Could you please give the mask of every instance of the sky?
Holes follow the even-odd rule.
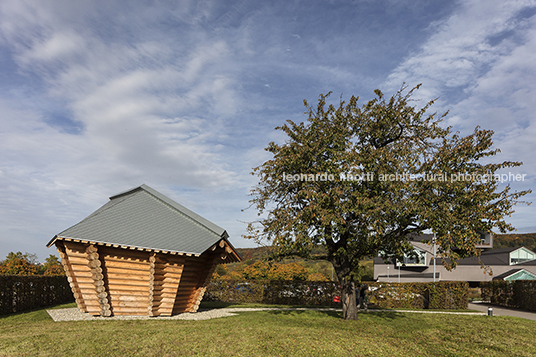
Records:
[[[336,99],[358,95],[362,104],[373,97],[374,88],[391,96],[405,83],[411,87],[422,82],[416,105],[438,97],[433,111],[450,113],[443,122],[466,136],[477,126],[495,131],[494,146],[502,151],[494,160],[522,161],[525,165],[508,171],[526,175],[524,181],[509,183],[514,191],[536,187],[536,1],[465,0],[461,1],[436,0],[230,1],[50,1],[0,0],[0,260],[13,250],[36,254],[41,262],[56,250],[44,246],[54,235],[75,224],[107,202],[112,195],[145,183],[227,230],[234,247],[255,247],[255,242],[242,238],[247,222],[257,219],[256,210],[249,209],[250,191],[258,181],[250,172],[271,157],[264,149],[270,141],[282,142],[286,137],[274,129],[288,119],[298,122],[305,121],[303,99],[314,104],[320,95],[331,91]],[[508,220],[521,233],[536,232],[536,206],[520,205]],[[533,193],[523,199],[536,202]]]

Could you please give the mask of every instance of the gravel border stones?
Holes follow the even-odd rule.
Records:
[[[227,308],[204,310],[194,313],[183,313],[171,316],[160,316],[156,317],[142,316],[112,316],[108,317],[94,316],[82,312],[77,308],[62,309],[46,310],[47,312],[55,322],[66,321],[83,321],[94,320],[103,321],[126,320],[205,320],[231,316],[235,316],[237,312],[264,311],[271,311],[275,310],[282,311],[303,311],[307,310],[324,311],[342,311],[341,309],[333,308],[321,308],[317,309],[313,308]],[[462,315],[486,315],[485,313],[479,312],[455,312],[433,311],[426,311],[420,310],[416,311],[406,310],[374,310],[372,309],[368,312],[379,312],[386,311],[390,312],[417,313],[451,314]]]
[[[278,310],[306,310],[329,311],[339,311],[342,309],[329,309],[331,308],[321,309],[295,308],[226,308],[206,310],[201,310],[195,313],[183,313],[171,316],[160,316],[156,317],[142,316],[111,316],[109,317],[93,316],[86,313],[82,312],[77,308],[69,308],[65,309],[45,310],[55,322],[66,321],[80,321],[97,320],[101,321],[124,320],[204,320],[231,316],[235,316],[237,312],[261,311]]]

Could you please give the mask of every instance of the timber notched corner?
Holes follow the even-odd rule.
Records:
[[[46,246],[56,245],[79,310],[95,316],[129,315],[168,316],[184,312],[196,312],[215,268],[217,264],[236,262],[242,260],[229,242],[227,232],[149,187],[144,185],[111,197],[108,203],[80,222],[55,236]]]

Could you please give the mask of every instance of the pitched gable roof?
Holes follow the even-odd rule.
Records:
[[[532,273],[524,269],[513,269],[501,274],[494,277],[493,280],[535,280],[536,276]]]
[[[521,248],[521,247],[517,246],[519,247],[507,247],[495,249],[487,250],[482,252],[481,255],[492,255],[506,253],[510,253],[517,250]]]
[[[57,234],[46,246],[50,247],[57,239],[73,239],[90,242],[163,251],[200,255],[216,243],[223,239],[230,245],[227,241],[228,235],[225,230],[151,188],[146,185],[137,187],[110,197],[110,201],[93,213],[77,224]]]

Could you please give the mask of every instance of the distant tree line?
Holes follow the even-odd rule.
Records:
[[[494,236],[493,246],[495,250],[496,249],[511,247],[518,247],[522,246],[536,253],[536,233],[529,233],[527,234],[502,234]]]
[[[49,276],[56,275],[63,275],[65,274],[61,263],[56,256],[50,255],[43,264],[39,263],[36,254],[24,253],[18,252],[9,252],[4,260],[0,261],[0,274],[7,275],[45,275]]]
[[[320,272],[310,271],[302,265],[295,262],[278,263],[274,262],[256,261],[247,261],[244,263],[229,265],[224,264],[218,265],[213,276],[214,279],[243,280],[270,280],[305,281],[327,281],[331,280],[325,274]]]

